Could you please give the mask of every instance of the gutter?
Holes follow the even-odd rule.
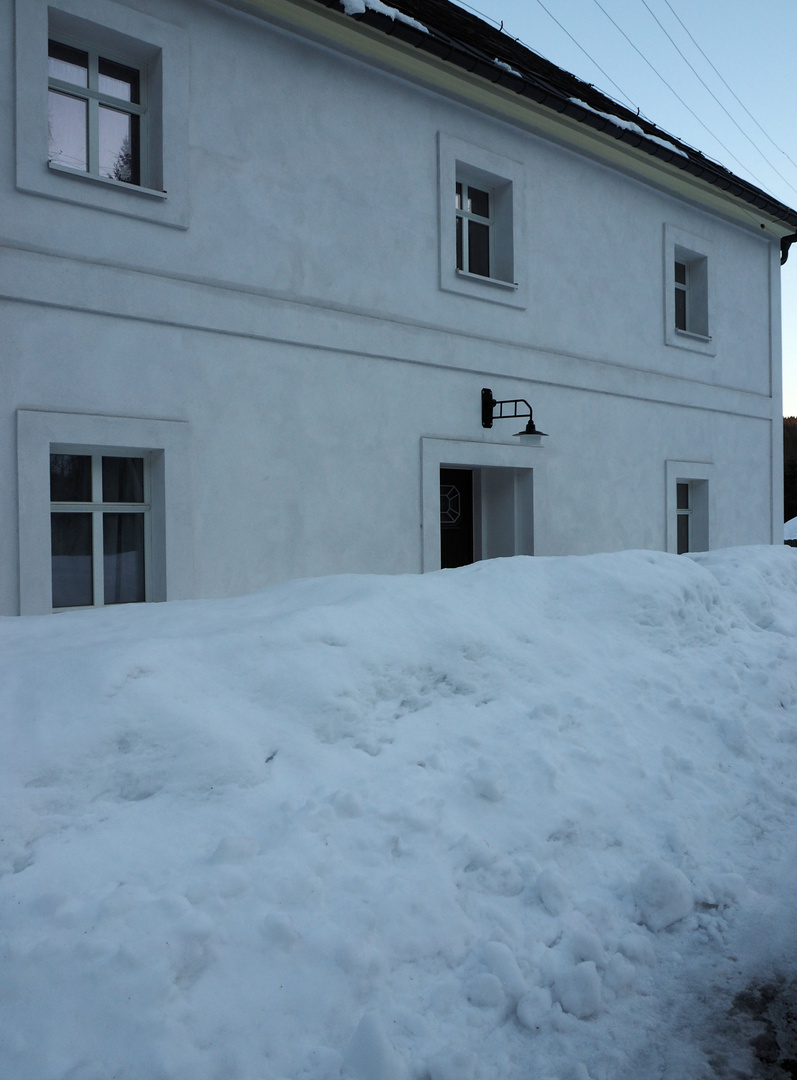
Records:
[[[780,262],[783,266],[787,261],[791,245],[797,241],[797,232],[781,238],[780,242],[781,256]]]

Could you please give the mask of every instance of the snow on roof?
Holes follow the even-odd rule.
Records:
[[[646,131],[636,123],[622,118],[612,113],[604,112],[593,108],[586,103],[575,98],[570,98],[573,103],[590,112],[608,120],[617,127],[636,133],[647,139],[660,145],[687,159],[689,155],[683,150],[670,141]]]
[[[396,9],[385,4],[378,0],[339,0],[346,14],[351,16],[362,15],[367,10],[371,10],[395,20],[400,21],[423,32],[428,34],[428,28],[418,21]]]

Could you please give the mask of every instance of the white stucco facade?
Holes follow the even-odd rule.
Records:
[[[245,12],[221,3],[180,0],[52,0],[71,35],[109,31],[111,44],[138,42],[159,99],[149,191],[56,170],[47,163],[47,2],[0,0],[0,141],[14,152],[0,156],[0,327],[0,434],[7,467],[0,472],[0,614],[51,611],[48,455],[55,449],[80,452],[96,448],[145,454],[152,482],[151,599],[232,596],[290,578],[348,572],[415,573],[440,567],[439,469],[458,465],[479,477],[476,555],[575,554],[626,548],[676,549],[676,482],[694,481],[707,546],[782,542],[779,262],[779,229],[768,219],[684,194],[667,177],[582,140],[470,100],[464,88],[437,86],[421,70],[406,72],[356,46],[367,33],[342,14],[286,1]],[[453,183],[460,171],[512,196],[498,238],[512,263],[496,282],[455,272]],[[709,334],[675,334],[672,320],[671,254],[684,250],[706,258]],[[534,446],[514,437],[519,420],[481,426],[480,393],[487,385],[498,399],[527,399],[547,437]]]

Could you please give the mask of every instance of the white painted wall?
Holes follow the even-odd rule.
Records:
[[[286,578],[340,572],[418,572],[422,567],[421,438],[511,445],[517,421],[480,428],[480,389],[490,385],[496,397],[530,399],[546,446],[522,448],[542,482],[535,486],[535,552],[543,555],[666,545],[665,470],[668,459],[713,464],[711,546],[772,542],[779,513],[779,348],[777,255],[755,227],[743,229],[568,150],[218,4],[139,0],[134,7],[107,0],[53,0],[79,16],[117,20],[131,33],[163,25],[164,67],[186,103],[184,160],[170,158],[163,184],[177,193],[181,212],[141,209],[143,196],[114,190],[101,208],[87,204],[89,181],[52,175],[24,129],[43,100],[13,81],[14,0],[0,0],[0,140],[18,153],[0,158],[0,315],[4,353],[0,374],[0,441],[9,466],[0,473],[0,613],[19,611],[19,518],[17,409],[185,421],[189,520],[181,536],[192,571],[183,595],[220,596],[246,592]],[[525,193],[523,308],[439,289],[438,140],[440,133],[518,163]],[[712,248],[712,357],[664,344],[664,225],[705,238]],[[34,47],[47,23],[45,0],[17,0],[17,52]],[[16,66],[28,78],[47,71],[40,60]],[[46,194],[20,189],[35,180],[38,168]],[[48,575],[47,551],[34,553]]]

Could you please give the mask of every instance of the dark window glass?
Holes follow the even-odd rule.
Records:
[[[144,503],[144,463],[142,458],[102,457],[102,500],[107,503]]]
[[[104,597],[105,605],[124,603],[145,602],[144,558],[144,515],[128,513],[104,513],[103,518]]]
[[[455,201],[456,209],[461,210],[463,207],[463,199],[462,184],[458,182],[456,184],[456,190]]]
[[[87,455],[61,454],[50,454],[50,497],[52,502],[90,502],[92,497],[91,482],[91,457]]]
[[[140,100],[139,93],[139,71],[99,57],[98,66],[98,87],[101,92],[125,101],[138,104]]]
[[[490,272],[489,257],[489,239],[490,233],[489,226],[469,219],[468,224],[468,271],[481,276],[489,276]]]
[[[489,218],[490,214],[489,209],[489,201],[490,197],[488,192],[477,189],[473,187],[468,188],[469,207],[470,211],[474,214],[484,218]]]
[[[685,290],[676,287],[675,292],[675,328],[682,330],[687,330],[686,319],[686,294]]]
[[[48,94],[48,152],[49,160],[80,171],[88,171],[88,158],[87,154],[88,140],[87,130],[88,118],[87,101],[51,89]]]
[[[92,560],[92,515],[88,513],[52,513],[51,517],[52,579],[53,608],[88,606],[93,605]]]
[[[677,553],[681,554],[689,551],[689,514],[679,514],[677,518]]]
[[[88,87],[88,53],[50,40],[49,44],[48,59],[48,73],[50,77],[82,87]]]
[[[676,483],[676,505],[678,510],[689,510],[689,483]]]
[[[139,184],[139,117],[100,105],[99,110],[99,175],[127,183]]]
[[[456,219],[456,267],[460,270],[464,269],[463,242],[463,220],[459,215]]]
[[[676,283],[684,285],[686,284],[686,275],[687,271],[686,264],[682,262],[676,261],[674,270]]]

